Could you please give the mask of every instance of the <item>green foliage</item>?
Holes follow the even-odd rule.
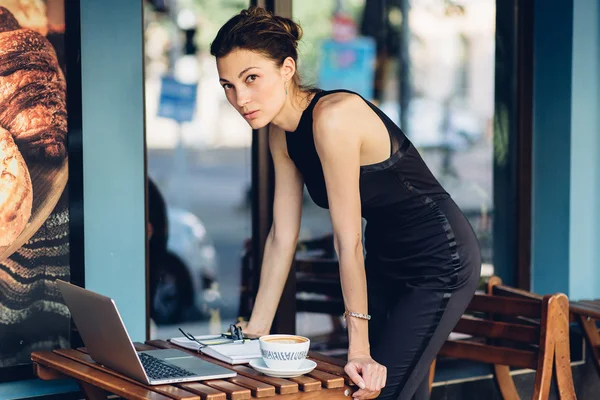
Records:
[[[320,0],[318,1],[295,1],[293,5],[293,19],[301,25],[304,33],[303,38],[299,45],[299,68],[302,79],[307,85],[317,84],[317,74],[320,55],[319,48],[321,41],[331,36],[331,18],[336,6],[336,0]],[[178,9],[190,9],[195,13],[198,20],[198,30],[196,36],[196,42],[201,52],[207,52],[219,28],[230,18],[248,6],[249,2],[245,0],[178,0]],[[343,10],[355,18],[358,25],[362,17],[362,10],[364,6],[364,0],[343,0]]]

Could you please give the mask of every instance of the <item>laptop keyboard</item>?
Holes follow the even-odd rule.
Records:
[[[150,379],[159,380],[166,379],[187,377],[196,375],[196,374],[173,365],[168,364],[159,359],[145,353],[138,353],[142,365]]]

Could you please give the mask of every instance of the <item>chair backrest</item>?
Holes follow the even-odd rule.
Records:
[[[533,399],[548,399],[554,360],[556,365],[559,389],[563,391],[561,398],[575,398],[570,367],[568,304],[568,297],[562,293],[540,297],[533,296],[511,297],[495,294],[494,286],[502,282],[496,277],[492,277],[486,294],[475,294],[466,312],[456,326],[453,332],[470,335],[470,338],[462,340],[447,340],[438,355],[494,364],[495,377],[504,398],[519,399],[517,392],[508,367],[530,368],[536,370],[536,376]]]
[[[339,316],[343,314],[344,307],[339,275],[339,265],[333,254],[333,236],[328,234],[299,242],[297,251],[294,258],[292,269],[280,302],[280,309],[285,312],[278,312],[274,326],[275,331],[290,332],[295,330],[295,317],[288,314],[299,312],[309,312]],[[252,252],[251,243],[248,239],[245,243],[241,259],[241,284],[240,303],[238,315],[246,319],[250,317],[258,284],[256,268],[261,267],[255,262]]]
[[[295,263],[296,285],[296,305],[297,311],[335,315],[339,316],[343,314],[344,310],[344,306],[339,274],[339,262],[335,259],[307,258],[296,258]]]
[[[532,345],[537,345],[548,334],[541,331],[540,327],[513,322],[506,322],[494,320],[500,316],[516,318],[522,317],[532,319],[546,318],[545,311],[548,307],[541,305],[539,301],[505,298],[483,294],[475,294],[467,310],[471,315],[465,313],[452,332],[472,335],[474,339],[464,340],[449,340],[444,345],[441,354],[453,357],[464,358],[494,364],[499,364],[536,369],[538,353],[535,349],[519,349],[510,342],[503,345],[492,345],[490,340],[515,342]],[[483,341],[475,339],[487,339]]]

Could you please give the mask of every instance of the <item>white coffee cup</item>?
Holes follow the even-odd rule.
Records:
[[[262,357],[267,367],[276,370],[298,370],[306,358],[310,345],[310,340],[303,336],[284,334],[278,334],[276,335],[267,335],[260,337],[259,341]]]

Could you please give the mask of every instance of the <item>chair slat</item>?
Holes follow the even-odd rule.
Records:
[[[530,292],[524,290],[503,285],[495,285],[492,290],[494,295],[519,298],[530,299],[540,301],[543,296]]]
[[[443,356],[460,358],[492,364],[508,365],[516,367],[536,369],[537,365],[537,355],[534,351],[518,350],[509,348],[493,346],[467,341],[458,341],[450,340],[445,342],[439,354]]]
[[[540,337],[540,331],[537,327],[508,323],[466,317],[462,317],[453,330],[455,332],[493,339],[505,339],[523,343],[534,344],[539,343]]]
[[[303,292],[310,293],[316,293],[336,298],[342,298],[342,293],[341,286],[339,280],[328,279],[324,279],[313,277],[297,277],[296,284],[296,292],[299,293]]]
[[[311,259],[306,258],[304,259],[295,259],[295,267],[296,273],[309,273],[316,274],[320,276],[330,275],[333,276],[339,276],[339,263],[335,260],[317,259],[319,258]]]
[[[539,318],[541,315],[541,306],[539,301],[526,299],[519,299],[500,296],[493,296],[481,294],[476,294],[472,299],[467,310],[515,316],[522,316],[532,318]]]
[[[297,299],[296,306],[298,312],[304,312],[325,313],[335,315],[342,315],[344,311],[344,305],[342,300],[332,299],[327,301],[309,300]]]
[[[569,308],[572,313],[592,318],[596,320],[600,320],[600,308],[598,305],[592,304],[587,303],[579,301],[580,302],[571,302]]]

